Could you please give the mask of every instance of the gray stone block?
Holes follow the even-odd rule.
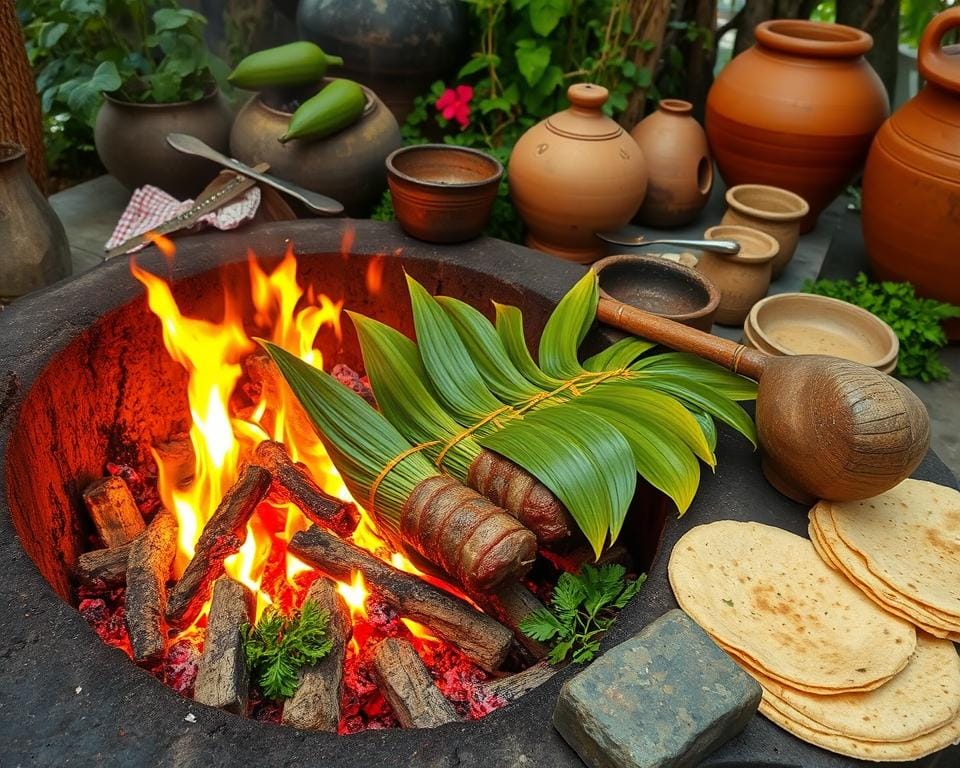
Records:
[[[554,726],[590,768],[687,768],[695,765],[743,729],[758,708],[762,688],[738,666],[681,610],[669,611],[632,638],[610,650],[563,686],[553,716]]]

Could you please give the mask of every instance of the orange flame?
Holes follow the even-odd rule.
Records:
[[[382,288],[382,283],[385,260],[384,255],[374,255],[368,264],[365,274],[365,280],[367,291],[373,296],[378,296]]]

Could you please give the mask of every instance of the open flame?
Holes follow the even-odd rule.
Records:
[[[297,282],[297,262],[290,247],[273,271],[263,270],[253,253],[247,254],[254,314],[252,334],[248,334],[235,301],[226,293],[223,320],[214,322],[183,316],[167,282],[131,263],[132,275],[146,287],[149,308],[161,320],[166,350],[188,373],[188,399],[192,422],[189,437],[196,458],[192,482],[185,486],[180,482],[182,473],[156,455],[159,491],[164,504],[175,513],[179,524],[178,552],[174,570],[178,578],[192,557],[199,536],[227,490],[237,481],[243,460],[251,455],[260,442],[271,439],[284,444],[292,459],[305,464],[314,480],[325,492],[347,501],[351,497],[317,436],[291,418],[290,392],[285,388],[269,402],[265,391],[253,408],[231,414],[230,402],[244,374],[243,360],[257,349],[250,335],[265,337],[315,366],[323,367],[322,354],[313,346],[320,329],[328,328],[339,337],[342,303],[310,289],[306,291]],[[238,552],[224,561],[228,575],[247,586],[257,597],[257,618],[267,605],[278,603],[287,608],[291,595],[299,592],[311,568],[285,549],[293,534],[311,525],[295,505],[263,502],[248,524],[246,541]],[[352,541],[406,571],[417,572],[413,565],[387,547],[369,516],[361,510],[361,520]],[[350,607],[352,616],[365,617],[367,590],[361,574],[356,573],[351,584],[339,583],[339,590]],[[383,264],[376,259],[368,281],[379,287]],[[408,625],[419,638],[432,639],[427,629],[408,621]],[[345,234],[343,250],[349,252],[352,233]],[[173,245],[165,241],[165,255]]]

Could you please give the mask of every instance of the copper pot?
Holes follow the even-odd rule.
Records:
[[[386,156],[402,145],[399,127],[393,115],[370,89],[363,87],[367,97],[366,107],[359,121],[341,131],[320,140],[295,140],[282,144],[277,140],[286,130],[291,114],[272,102],[267,94],[254,95],[238,113],[230,134],[230,150],[235,158],[249,165],[265,162],[270,165],[272,174],[316,192],[330,196],[342,203],[347,214],[354,217],[366,217],[374,205],[380,200],[387,185],[385,165]]]
[[[0,259],[0,304],[6,303],[24,294],[59,280],[71,273],[71,252],[62,224],[29,174],[23,145],[0,142],[0,240],[4,252]]]
[[[203,189],[220,171],[217,165],[201,158],[184,156],[166,144],[167,133],[178,132],[195,136],[220,152],[227,153],[232,115],[219,90],[215,89],[200,101],[165,104],[145,104],[121,101],[105,94],[105,100],[98,113],[95,128],[95,143],[99,157],[108,171],[130,190],[151,183],[179,198],[192,197]]]

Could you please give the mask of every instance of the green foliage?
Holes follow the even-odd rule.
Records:
[[[949,379],[949,371],[939,360],[939,350],[948,343],[942,324],[945,319],[960,317],[960,307],[916,296],[914,287],[911,283],[883,282],[879,283],[869,282],[865,274],[860,273],[854,281],[832,280],[808,281],[804,286],[804,291],[843,300],[866,309],[882,319],[892,327],[900,342],[899,358],[896,372],[899,376],[917,378],[925,382]]]
[[[21,0],[18,13],[25,32],[28,58],[36,74],[36,82],[44,117],[48,166],[56,172],[78,172],[91,161],[93,124],[105,91],[122,100],[146,103],[165,103],[200,100],[216,83],[216,77],[226,76],[226,66],[208,52],[202,39],[206,20],[200,13],[180,7],[177,0],[149,0],[143,3],[114,0]]]
[[[292,697],[299,684],[299,672],[302,667],[315,664],[327,655],[332,648],[332,642],[326,637],[330,614],[311,599],[303,603],[300,611],[289,617],[285,616],[272,606],[267,607],[255,627],[248,625],[242,626],[243,648],[247,665],[264,695],[273,700]]]
[[[925,28],[932,18],[942,11],[955,5],[955,0],[900,0],[900,42],[915,48],[918,44]],[[948,38],[945,43],[951,42]]]
[[[645,574],[630,582],[626,581],[624,568],[616,563],[597,567],[585,564],[578,575],[565,573],[560,576],[549,608],[539,609],[526,616],[518,627],[525,635],[540,642],[553,643],[548,659],[553,664],[562,663],[570,654],[574,663],[583,663],[592,659],[598,651],[602,637],[613,623],[616,611],[621,610],[645,583]]]

